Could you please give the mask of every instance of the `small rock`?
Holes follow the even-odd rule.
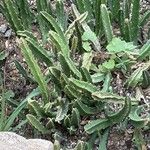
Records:
[[[11,37],[12,33],[12,29],[10,29],[6,31],[4,35],[4,37],[9,38]]]
[[[0,150],[53,150],[53,145],[50,141],[39,139],[27,139],[23,137],[12,132],[0,132]]]
[[[3,35],[6,31],[8,27],[6,24],[2,24],[0,27],[0,33],[3,33]]]

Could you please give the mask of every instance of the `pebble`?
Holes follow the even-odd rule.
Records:
[[[38,139],[27,139],[23,137],[12,132],[0,132],[0,150],[53,150],[53,146],[52,142],[46,140]]]
[[[6,24],[2,24],[0,27],[0,33],[4,34],[6,31],[8,27]]]
[[[10,29],[6,31],[4,35],[5,38],[10,38],[12,34],[12,29]]]

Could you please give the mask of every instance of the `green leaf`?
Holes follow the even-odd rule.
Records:
[[[47,0],[36,0],[36,4],[38,13],[41,11],[45,11],[51,14],[52,14],[51,5]]]
[[[73,108],[72,111],[71,125],[77,127],[79,126],[80,120],[80,114],[77,108]]]
[[[68,109],[69,104],[67,100],[63,100],[63,98],[60,103],[60,107],[59,105],[58,108],[57,115],[55,121],[58,122],[64,119],[65,116],[67,115]]]
[[[149,39],[146,43],[146,44],[143,45],[139,52],[139,57],[137,59],[142,61],[143,60],[148,56],[150,55],[150,41]]]
[[[150,16],[150,10],[147,10],[144,14],[144,16],[143,14],[139,22],[139,26],[143,27],[146,23],[147,25],[148,20],[149,22]]]
[[[35,96],[39,95],[40,93],[38,89],[39,88],[35,89],[19,104],[17,108],[15,108],[15,109],[12,114],[11,114],[7,120],[6,125],[5,123],[4,131],[8,131],[11,126],[14,122],[15,118],[17,118],[17,117],[20,113],[22,110],[23,109],[26,107],[28,99],[30,99],[34,97]]]
[[[91,121],[86,125],[84,127],[85,131],[89,134],[91,134],[97,131],[99,131],[108,127],[112,124],[108,119],[99,119]]]
[[[68,44],[65,43],[62,39],[59,34],[53,31],[50,31],[49,34],[50,38],[56,47],[58,51],[61,51],[64,56],[67,57],[69,56],[69,49]]]
[[[68,22],[67,21],[67,17],[68,17],[65,11],[65,9],[63,1],[57,0],[56,3],[56,7],[55,14],[56,12],[57,21],[59,25],[62,29],[63,30],[65,31],[67,27]]]
[[[62,54],[61,53],[62,57],[64,57],[64,59],[69,67],[73,74],[79,78],[81,78],[81,74],[77,68],[76,69],[75,63],[70,59],[72,58],[66,57]]]
[[[29,107],[31,107],[35,112],[38,117],[39,117],[43,116],[44,112],[44,111],[40,105],[36,100],[33,100],[29,99],[28,102]],[[42,105],[42,104],[41,103],[41,105]]]
[[[117,112],[114,114],[107,116],[110,121],[115,124],[116,123],[118,123],[122,121],[127,117],[128,117],[129,114],[131,109],[131,101],[128,97],[127,99],[126,97],[124,107],[118,112]]]
[[[105,33],[107,40],[108,43],[111,42],[111,41],[113,37],[113,32],[112,27],[110,21],[109,13],[107,8],[105,4],[101,4],[101,13],[103,25]]]
[[[85,150],[86,144],[86,143],[82,141],[78,141],[78,142],[74,150]]]
[[[143,77],[142,77],[143,79],[142,83],[142,87],[147,88],[148,88],[148,87],[150,84],[150,73],[147,71],[143,71]]]
[[[128,87],[132,87],[133,88],[138,84],[142,82],[143,78],[143,71],[146,71],[150,66],[150,61],[146,63],[142,66],[136,69],[127,80],[126,83]]]
[[[86,114],[87,115],[88,114],[89,115],[97,113],[97,109],[95,107],[91,107],[85,104],[79,99],[78,98],[75,102],[75,105],[78,109],[80,113],[80,114],[85,115]]]
[[[86,18],[88,14],[86,13],[88,12],[86,12],[82,14],[71,23],[65,33],[65,37],[66,36],[68,40],[70,39],[72,34],[73,34],[75,29],[75,25],[77,22],[82,23],[84,21],[85,21]]]
[[[52,150],[61,150],[60,142],[57,140],[55,140],[54,145],[54,149]]]
[[[6,19],[10,19],[11,24],[15,31],[21,30],[25,29],[24,28],[19,17],[17,13],[17,8],[15,6],[13,1],[11,0],[3,0],[4,5],[7,11],[7,16],[8,16],[10,17]]]
[[[84,28],[84,32],[85,31],[92,34],[92,37],[95,37],[92,39],[90,39],[93,44],[95,49],[98,51],[102,50],[101,49],[100,43],[97,37],[96,36],[96,35],[90,28],[85,21],[83,23],[82,21],[82,25],[81,23],[83,30]],[[72,10],[75,17],[77,18],[81,15],[80,14],[77,9],[75,5],[73,3],[72,6]]]
[[[82,77],[84,81],[86,81],[90,83],[92,83],[92,79],[88,70],[87,69],[82,67],[80,72],[82,73]]]
[[[3,52],[0,52],[0,61],[4,60],[8,55],[5,51],[1,51]]]
[[[71,122],[70,115],[69,115],[65,116],[65,117],[63,121],[65,122],[63,122],[65,127],[70,127],[71,126]]]
[[[62,41],[63,45],[64,44],[66,48],[66,53],[63,54],[67,56],[69,55],[69,48],[68,43],[65,36],[63,32],[53,17],[46,12],[44,11],[41,12],[41,13],[44,18],[52,25],[58,35]],[[50,32],[53,33],[55,32]]]
[[[36,57],[44,62],[49,66],[53,65],[52,64],[52,60],[51,60],[49,55],[47,51],[40,45],[38,41],[33,35],[33,34],[27,31],[23,31],[21,32],[17,32],[18,34],[26,38],[25,39],[30,45],[28,46],[31,46],[31,49],[33,53]]]
[[[72,86],[68,85],[66,85],[64,90],[68,97],[69,96],[71,98],[78,98],[79,96],[80,95],[82,94],[80,92],[76,90],[77,89]]]
[[[104,132],[100,141],[99,148],[98,150],[107,150],[107,145],[109,133],[110,129],[106,129]]]
[[[20,40],[20,46],[24,56],[29,67],[36,81],[39,85],[39,87],[43,96],[45,104],[46,103],[50,100],[48,100],[49,95],[48,93],[47,84],[38,65],[36,60],[33,55],[32,52],[29,47],[26,41],[22,38]]]
[[[75,86],[86,91],[91,92],[91,93],[96,91],[97,89],[98,88],[90,83],[82,81],[72,78],[70,78],[69,81]]]
[[[116,53],[130,51],[134,50],[137,46],[134,46],[132,42],[128,42],[128,43],[124,41],[119,38],[113,38],[111,42],[110,41],[109,45],[106,46],[108,47],[106,47],[109,52]]]
[[[130,27],[131,29],[131,41],[135,41],[133,42],[137,43],[139,28],[139,23],[140,9],[140,0],[132,0],[132,10]]]
[[[111,71],[113,68],[114,70],[115,65],[115,61],[113,59],[109,59],[109,60],[104,62],[102,65],[102,68],[103,66],[106,70]]]
[[[109,92],[110,91],[109,88],[110,90],[110,86],[112,78],[112,77],[111,73],[107,73],[105,76],[102,90],[101,91],[105,92]]]
[[[142,128],[143,127],[149,123],[150,123],[150,114],[148,117],[148,115],[144,118],[143,118],[139,115],[141,115],[141,113],[145,112],[144,106],[138,106],[140,107],[134,106],[134,108],[133,106],[129,115],[130,120],[131,118],[131,122],[135,127],[139,128]]]
[[[34,79],[31,78],[21,64],[16,60],[14,60],[15,65],[19,72],[27,81],[34,82]]]
[[[97,38],[95,35],[95,33],[91,31],[85,31],[82,36],[82,40],[85,41],[90,41],[98,39]]]
[[[97,92],[93,92],[92,94],[92,98],[93,96],[94,100],[105,102],[109,102],[120,103],[124,103],[124,101],[125,97],[120,96],[116,94],[106,92],[102,92],[101,91]]]
[[[64,57],[60,52],[59,55],[59,59],[62,70],[62,71],[68,78],[70,75],[71,71],[68,64],[67,63]]]
[[[28,121],[30,122],[32,126],[33,126],[39,131],[43,133],[43,134],[48,132],[48,131],[40,122],[36,117],[30,114],[27,114],[26,116]]]
[[[132,141],[133,139],[133,144],[134,142],[138,150],[146,150],[147,148],[146,147],[146,143],[144,137],[142,133],[142,129],[138,128],[137,127],[134,131],[133,137]]]
[[[91,52],[92,50],[91,45],[90,47],[91,44],[89,42],[85,41],[86,42],[82,42],[84,50],[87,52]]]
[[[87,52],[89,53],[84,53],[83,56],[82,67],[87,69],[89,72],[89,70],[91,66],[93,57],[93,53],[91,52]]]
[[[91,74],[92,81],[93,83],[97,83],[103,81],[105,77],[106,76],[102,73],[96,73],[92,75]]]
[[[31,16],[31,12],[30,7],[28,1],[25,0],[21,0],[16,2],[19,3],[15,5],[17,6],[18,5],[19,14],[18,17],[20,16],[20,19],[22,23],[24,28],[28,30],[31,30],[31,26],[33,17]],[[28,19],[25,18],[29,17],[28,18]],[[15,1],[14,3],[16,3]]]

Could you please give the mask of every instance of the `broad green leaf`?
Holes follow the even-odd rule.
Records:
[[[101,73],[96,73],[92,75],[91,74],[92,81],[93,83],[97,83],[103,81],[105,77],[105,74]]]
[[[67,63],[64,57],[60,52],[59,54],[59,59],[62,70],[62,71],[68,78],[70,76],[71,72],[71,71],[68,64]]]
[[[130,51],[134,50],[137,46],[134,46],[132,42],[128,42],[128,43],[124,41],[119,38],[113,38],[111,42],[106,46],[108,47],[106,47],[109,52],[116,53]]]
[[[93,41],[98,39],[96,38],[98,37],[96,37],[94,32],[90,31],[85,31],[82,36],[82,40],[85,41],[92,41],[93,39]]]
[[[66,127],[70,127],[71,126],[71,122],[70,115],[69,115],[65,116],[65,117],[63,121],[64,126]]]
[[[85,42],[82,42],[84,50],[87,52],[91,52],[92,50],[90,45],[92,45],[87,41],[83,41]]]
[[[27,38],[26,37],[26,41],[30,44],[31,44],[31,49],[32,51],[35,56],[36,57],[43,62],[45,62],[48,67],[52,65],[53,64],[52,61],[50,54],[49,55],[48,51],[47,51],[37,42],[33,40],[35,39]]]
[[[105,102],[109,103],[110,102],[115,103],[119,103],[124,104],[125,101],[124,101],[126,97],[120,96],[116,94],[107,92],[99,91],[95,92],[93,92],[92,95],[93,99],[97,101]],[[138,101],[134,98],[131,97],[130,100],[131,98],[132,105],[137,105]]]
[[[111,73],[107,73],[105,76],[102,90],[101,91],[105,92],[109,92],[110,90],[109,91],[110,88],[112,77]]]
[[[113,70],[115,66],[115,61],[113,59],[109,59],[111,60],[106,61],[102,64],[102,68],[104,68],[104,70],[109,71]]]

